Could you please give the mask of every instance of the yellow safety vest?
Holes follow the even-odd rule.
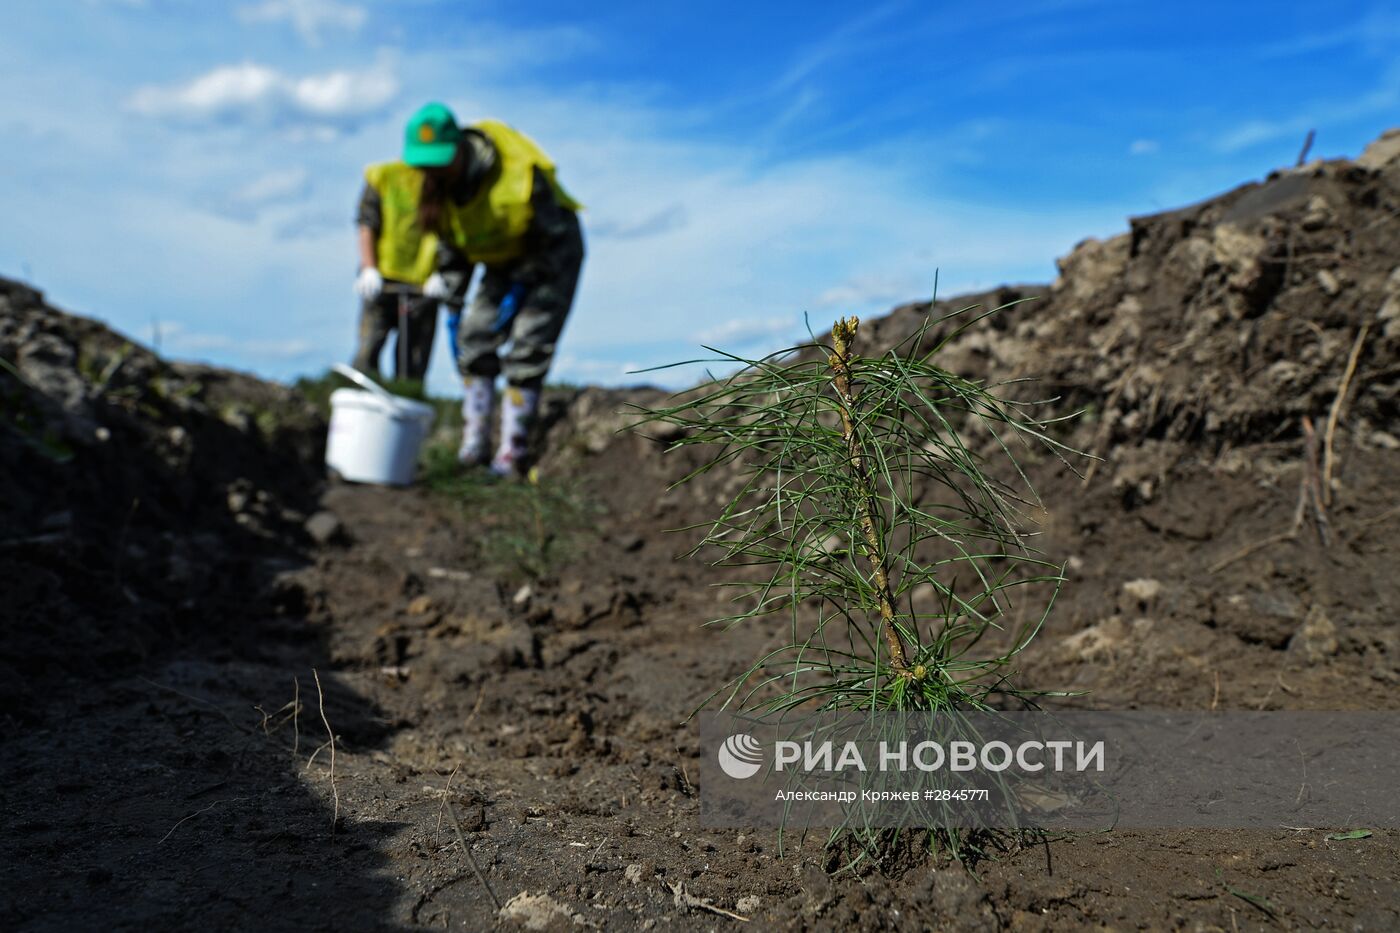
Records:
[[[474,126],[495,144],[499,160],[494,180],[466,204],[448,204],[444,214],[445,233],[450,244],[474,262],[501,263],[518,257],[523,251],[525,235],[533,217],[531,198],[535,168],[539,169],[550,184],[559,203],[572,211],[582,207],[556,182],[554,162],[528,137],[499,121],[487,120]],[[437,235],[424,233],[416,223],[423,178],[421,171],[401,161],[371,165],[366,171],[366,179],[381,198],[381,227],[377,245],[378,269],[388,278],[421,285],[435,268]]]

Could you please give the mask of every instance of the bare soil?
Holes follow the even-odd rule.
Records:
[[[542,472],[576,481],[597,510],[542,580],[494,563],[481,518],[436,492],[321,484],[316,474],[318,420],[294,394],[226,373],[173,367],[138,351],[103,384],[120,338],[43,306],[39,295],[8,282],[0,295],[0,352],[28,381],[0,374],[6,405],[0,452],[7,497],[0,538],[5,610],[0,776],[0,922],[10,929],[719,929],[750,920],[755,929],[1394,929],[1400,926],[1400,832],[1332,842],[1333,827],[1245,831],[1112,832],[995,848],[967,868],[920,856],[844,874],[820,840],[700,828],[697,738],[685,717],[770,642],[761,625],[725,633],[702,625],[720,613],[713,568],[676,557],[686,542],[664,530],[710,515],[731,477],[666,492],[691,455],[663,453],[664,440],[617,433],[624,404],[656,402],[659,392],[591,389],[552,398]],[[1064,439],[1100,457],[1074,472],[1047,458],[1027,465],[1045,506],[1030,515],[1047,553],[1067,562],[1069,581],[1049,625],[1024,656],[1021,683],[1032,688],[1083,690],[1098,708],[1395,709],[1400,706],[1400,496],[1400,275],[1400,161],[1313,164],[1178,212],[1137,220],[1123,237],[1077,248],[1055,284],[902,309],[863,328],[871,350],[895,344],[933,312],[1035,297],[969,330],[948,346],[945,365],[982,378],[1035,375],[1054,412],[1083,411]],[[1344,379],[1328,504],[1294,523],[1300,488],[1314,481],[1303,418],[1321,447]]]

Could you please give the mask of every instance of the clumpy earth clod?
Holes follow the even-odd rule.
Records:
[[[542,474],[569,479],[590,504],[581,547],[561,548],[544,572],[523,575],[492,557],[489,528],[436,492],[327,485],[320,474],[323,415],[295,392],[234,373],[166,362],[94,322],[51,309],[32,288],[0,281],[0,568],[6,612],[0,643],[0,813],[0,918],[9,929],[256,927],[312,929],[720,929],[750,919],[755,929],[1253,929],[1267,925],[1385,929],[1400,926],[1400,834],[1336,842],[1324,830],[1111,832],[1002,851],[968,871],[921,857],[835,876],[819,839],[790,840],[781,856],[773,832],[710,832],[698,826],[697,739],[684,717],[768,643],[761,626],[726,634],[701,625],[724,611],[703,563],[673,559],[686,543],[664,530],[707,518],[736,480],[721,473],[668,493],[691,453],[664,454],[665,439],[624,432],[627,405],[661,402],[655,390],[558,391],[548,399]],[[904,340],[932,313],[1025,300],[955,337],[942,360],[950,370],[995,381],[1035,377],[1020,390],[1069,415],[1064,441],[1096,456],[1076,473],[1049,457],[1025,464],[1044,505],[1030,513],[1042,550],[1066,563],[1069,581],[1047,628],[1025,653],[1021,681],[1032,688],[1088,691],[1086,702],[1104,708],[1393,709],[1400,700],[1400,493],[1400,137],[1388,134],[1356,161],[1314,162],[1185,209],[1133,220],[1126,234],[1077,246],[1054,283],[900,308],[860,328],[865,350]]]

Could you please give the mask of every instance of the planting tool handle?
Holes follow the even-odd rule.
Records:
[[[409,371],[409,328],[408,324],[409,310],[409,293],[402,291],[398,293],[397,330],[395,341],[397,362],[396,378],[400,380],[406,380],[410,378]]]
[[[411,297],[422,297],[422,292],[420,288],[412,285],[397,283],[385,283],[381,293],[388,295],[401,295]],[[438,303],[455,309],[462,309],[465,304],[465,297],[459,298],[438,299]]]

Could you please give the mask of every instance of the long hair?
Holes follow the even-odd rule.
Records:
[[[446,166],[438,167],[426,167],[421,169],[424,175],[417,212],[417,219],[420,229],[427,233],[441,233],[445,207],[449,198],[449,193],[454,180],[459,176],[464,167],[466,157],[465,146],[459,143],[453,161]]]

